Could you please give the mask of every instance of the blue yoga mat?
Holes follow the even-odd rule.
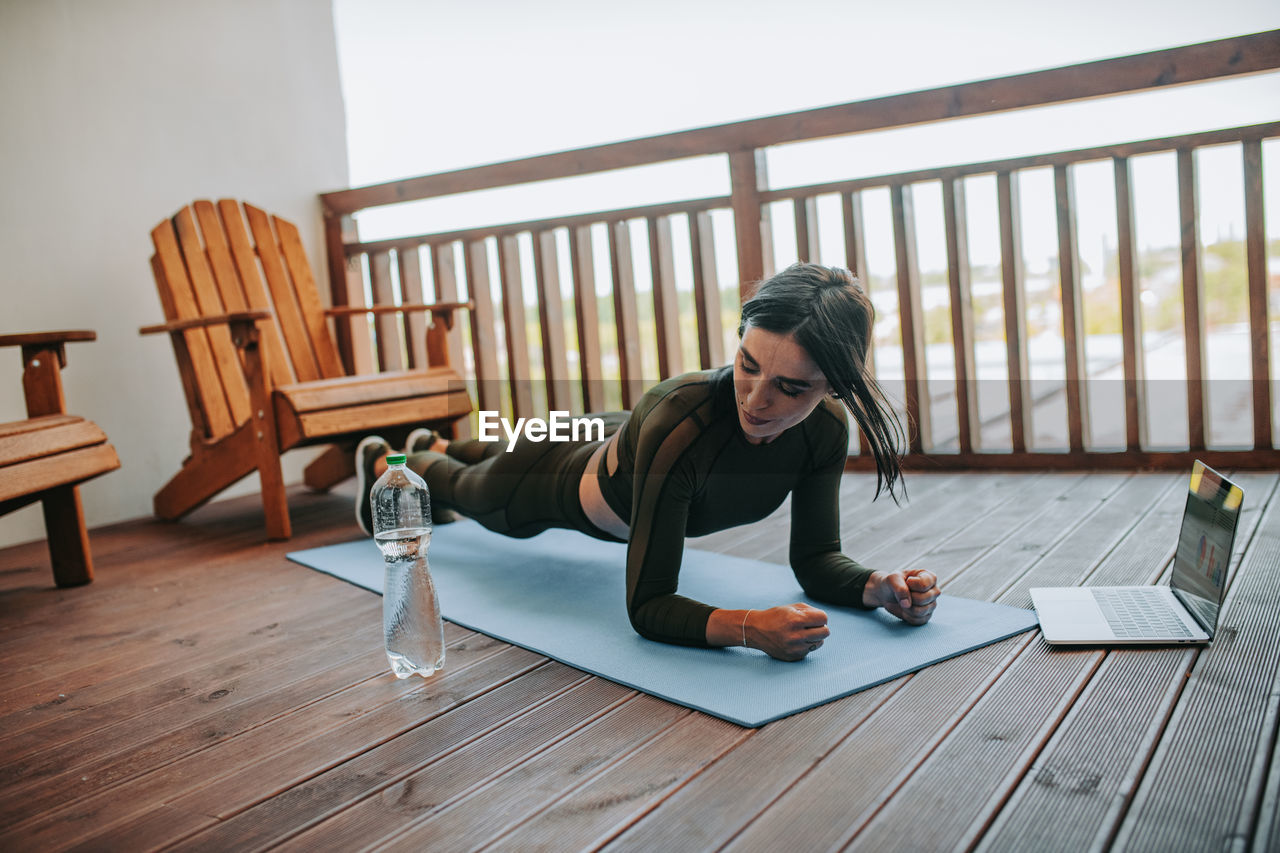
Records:
[[[868,612],[828,606],[805,597],[788,567],[686,548],[679,583],[679,593],[723,607],[760,609],[804,600],[828,613],[831,636],[820,650],[799,662],[782,662],[746,648],[708,649],[681,647],[645,640],[633,631],[625,610],[625,545],[600,541],[571,531],[550,530],[529,539],[512,539],[490,532],[471,520],[437,527],[428,553],[445,619],[544,655],[590,673],[746,727],[756,727],[1033,628],[1037,623],[1034,611],[944,595],[930,623],[911,627],[880,610]],[[381,594],[383,579],[382,557],[371,539],[290,553],[289,559]]]

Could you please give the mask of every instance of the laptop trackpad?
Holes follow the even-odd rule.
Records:
[[[1093,638],[1096,642],[1115,635],[1091,592],[1086,588],[1042,588],[1032,590],[1033,601],[1044,636],[1051,641],[1069,641],[1075,639]]]

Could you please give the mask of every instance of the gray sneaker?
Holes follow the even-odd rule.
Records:
[[[439,436],[433,429],[423,427],[415,429],[410,432],[406,439],[405,446],[406,455],[424,451],[429,450]]]
[[[379,436],[367,436],[358,444],[355,455],[355,464],[357,480],[357,493],[355,507],[356,521],[365,534],[371,537],[374,535],[370,491],[375,480],[374,471],[377,461],[387,455],[391,450],[389,443]]]

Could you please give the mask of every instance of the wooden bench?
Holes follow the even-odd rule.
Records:
[[[77,484],[120,467],[118,455],[96,423],[66,413],[60,371],[65,364],[65,343],[97,339],[93,331],[60,331],[0,336],[0,347],[20,345],[24,367],[23,382],[28,419],[0,424],[0,516],[38,500],[43,503],[46,531],[55,582],[61,588],[89,583],[93,576],[92,559]]]

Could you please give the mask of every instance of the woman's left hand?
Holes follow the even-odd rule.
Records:
[[[940,594],[935,574],[923,569],[913,569],[899,572],[873,572],[864,589],[863,602],[865,606],[874,607],[883,606],[888,612],[913,625],[921,625],[929,621],[936,606],[936,601]]]

